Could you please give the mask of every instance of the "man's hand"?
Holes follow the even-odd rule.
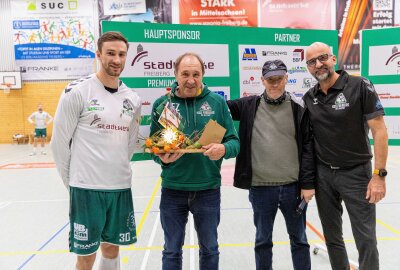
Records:
[[[202,147],[203,149],[207,149],[204,153],[204,155],[209,157],[210,160],[218,160],[222,158],[225,155],[226,151],[225,146],[222,144],[211,143],[211,144]]]
[[[174,162],[180,158],[184,153],[165,153],[163,154],[154,154],[157,156],[161,159],[162,162],[166,164]]]
[[[368,185],[366,196],[366,199],[369,199],[369,203],[372,203],[376,204],[377,203],[385,197],[386,191],[386,186],[385,179],[380,177],[379,175],[374,174],[371,179]]]
[[[315,194],[315,189],[305,190],[307,189],[301,189],[301,198],[305,200],[307,204],[312,199]]]

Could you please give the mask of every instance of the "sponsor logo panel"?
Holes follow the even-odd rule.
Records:
[[[167,44],[163,43],[130,43],[131,50],[129,50],[125,68],[121,75],[123,77],[174,77],[174,67],[176,58],[187,51],[187,44],[175,43],[171,43]],[[220,77],[229,76],[229,61],[227,64],[227,59],[229,59],[228,50],[228,45],[224,44],[191,44],[191,50],[201,56],[204,62],[205,74],[206,77]],[[168,50],[168,54],[164,53]],[[156,81],[151,83],[157,83]]]
[[[384,75],[400,75],[400,44],[394,44],[396,45],[373,46],[369,47],[369,76]]]

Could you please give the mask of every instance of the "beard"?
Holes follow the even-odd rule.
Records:
[[[327,72],[322,74],[320,74],[318,75],[316,71],[313,75],[313,77],[319,82],[324,81],[328,79],[332,76],[333,73],[332,72],[329,68],[326,68]]]
[[[104,64],[103,67],[107,75],[112,76],[118,76],[122,73],[123,69],[123,66],[120,66],[119,69],[115,70],[115,67],[113,67],[109,65],[105,66]]]

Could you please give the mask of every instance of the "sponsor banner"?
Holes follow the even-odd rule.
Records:
[[[144,115],[151,115],[152,108],[153,104],[154,101],[160,97],[166,94],[167,92],[166,88],[133,88],[138,94],[141,98],[142,104],[141,114]]]
[[[151,115],[152,107],[155,100],[164,95],[170,90],[170,86],[165,88],[134,88],[134,89],[142,99],[142,109],[141,111],[142,115]],[[225,100],[229,100],[230,98],[230,88],[226,86],[218,87],[220,86],[213,86],[208,88],[210,89],[210,90],[222,96]],[[175,79],[171,79],[172,82],[175,82]]]
[[[396,139],[394,140],[399,140],[400,138],[400,116],[386,116],[384,117],[386,126],[388,131],[388,135],[391,140]]]
[[[120,1],[108,1],[110,0],[104,1],[100,0],[98,1],[99,19],[99,24],[103,21],[135,22],[148,23],[179,23],[176,21],[172,22],[172,0],[153,0],[149,1],[139,0],[126,1],[128,0]],[[137,10],[141,10],[141,12],[126,12],[121,10],[121,13],[115,13],[120,11],[111,10],[110,6],[106,4],[106,2],[117,3],[117,5],[122,5],[119,3],[128,2],[136,2],[134,3],[143,2],[144,10],[142,10],[143,6],[138,5]],[[116,14],[110,14],[110,12],[114,13]],[[100,27],[101,30],[101,24]]]
[[[372,3],[372,10],[373,8],[372,17],[372,27],[373,29],[377,28],[381,28],[392,27],[394,24],[394,18],[395,12],[394,8],[395,4],[393,0],[384,0],[386,1],[378,0],[373,0]],[[396,3],[399,4],[400,2]],[[399,7],[396,8],[399,9]]]
[[[19,62],[19,67],[21,72],[21,76],[26,80],[55,80],[64,79],[71,80],[75,79],[80,78],[85,74],[89,74],[93,73],[94,60],[90,58],[84,58],[79,60],[75,59],[62,59],[62,61],[58,60],[25,60]]]
[[[186,0],[179,0],[179,24],[206,25],[231,26],[258,26],[257,12],[258,12],[258,0],[248,0],[244,1],[236,0],[202,0],[198,1]]]
[[[398,38],[400,34],[400,28],[387,28],[381,29],[366,30],[362,31],[361,40],[361,54],[362,60],[361,71],[361,75],[369,79],[374,83],[375,89],[385,110],[385,122],[388,132],[390,145],[400,145],[400,70],[400,44]]]
[[[103,1],[104,11],[104,15],[117,15],[128,14],[145,13],[146,11],[146,4],[145,0],[101,0]]]
[[[77,0],[66,0],[52,1],[48,0],[36,1],[12,0],[11,4],[14,39],[14,45],[16,65],[21,69],[23,80],[75,79],[94,72],[95,44],[92,5],[91,1]]]
[[[300,98],[310,88],[316,84],[316,80],[308,73],[305,62],[305,52],[306,46],[298,46],[258,45],[239,45],[239,58],[240,80],[240,95],[241,97],[260,94],[265,90],[261,80],[263,64],[267,61],[278,59],[282,60],[286,64],[288,71],[288,82],[286,86],[286,90],[291,92]]]
[[[400,89],[399,84],[375,84],[374,86],[384,108],[393,107],[399,107],[400,103]]]
[[[143,43],[130,42],[130,46],[124,71],[121,75],[123,77],[174,77],[174,62],[177,57],[188,51],[188,45],[183,43]],[[205,72],[205,76],[210,77],[216,77],[229,76],[229,52],[227,44],[190,44],[190,51],[194,52],[200,55],[204,62]],[[167,54],[164,52],[170,52]]]
[[[394,44],[396,45],[369,46],[369,59],[374,59],[373,61],[369,61],[369,71],[368,76],[385,75],[396,75],[400,74],[400,44]]]
[[[400,26],[400,1],[398,0],[393,4],[395,5],[394,10],[395,14],[394,12],[394,26]]]
[[[223,87],[215,86],[210,86],[209,89],[214,92],[220,95],[226,100],[230,100],[230,87],[222,86]]]
[[[103,21],[102,26],[105,31],[119,31],[125,35],[130,43],[130,47],[125,68],[121,76],[126,85],[137,91],[142,100],[142,115],[140,137],[145,139],[148,135],[151,122],[151,111],[153,103],[158,97],[162,96],[175,80],[174,71],[174,63],[177,57],[187,52],[198,53],[204,61],[205,73],[203,81],[213,91],[226,99],[234,99],[244,96],[261,94],[264,90],[261,80],[261,69],[266,60],[282,59],[288,67],[288,82],[287,89],[297,96],[301,96],[316,82],[307,71],[305,61],[305,47],[318,40],[332,45],[336,53],[337,35],[336,31],[316,30],[255,28],[241,27],[232,27],[155,24],[147,24]],[[147,155],[135,155],[134,160],[146,159]],[[139,148],[142,143],[138,142]]]
[[[389,145],[400,145],[400,116],[384,116],[384,119],[387,130],[388,135],[389,139]],[[371,140],[373,139],[372,133],[371,130],[370,130],[368,135]]]
[[[287,28],[316,29],[335,29],[335,0],[327,0],[323,1],[319,0],[271,0],[267,1],[260,1],[260,27]]]
[[[396,20],[400,19],[398,12],[400,9],[400,1],[396,0],[375,0],[353,1],[349,0],[343,1],[336,0],[337,18],[337,26],[339,38],[339,51],[338,60],[340,69],[352,70],[356,72],[360,69],[360,38],[359,31],[365,29],[376,29],[392,27],[396,24]]]

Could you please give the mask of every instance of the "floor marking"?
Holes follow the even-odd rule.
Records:
[[[1,202],[0,205],[0,209],[4,208],[11,204],[11,202]]]
[[[148,246],[152,246],[154,241],[157,229],[157,227],[159,223],[160,217],[160,213],[158,213],[156,219],[156,220],[154,223],[150,237],[148,242]],[[140,270],[145,270],[147,266],[148,260],[150,253],[151,250],[149,248],[146,252],[141,265]]]
[[[385,223],[379,219],[376,219],[376,222],[390,231],[398,235],[400,235],[400,231],[398,230],[397,230],[389,225]]]
[[[310,230],[311,228],[311,232],[312,230],[320,239],[320,240],[325,242],[325,239],[322,233],[321,233],[310,223],[306,221],[307,228],[308,226]]]
[[[69,222],[66,224],[58,231],[47,241],[37,250],[40,251],[48,245],[55,237],[69,225]],[[36,256],[36,254],[32,254],[29,258],[22,263],[23,264],[16,269],[19,270],[21,269],[30,261]]]
[[[161,185],[161,178],[160,176],[153,190],[152,194],[148,203],[146,206],[145,210],[139,224],[137,231],[137,236],[139,235],[142,229],[144,223],[147,218],[149,211],[150,210],[153,203],[155,197]]]
[[[137,228],[137,237],[138,237],[142,229],[144,223],[147,218],[148,214],[149,213],[155,198],[158,191],[161,185],[161,178],[160,176],[153,190],[152,194],[143,214],[141,219]],[[135,248],[134,244],[123,250],[135,250]]]
[[[2,165],[1,164],[0,169],[24,169],[43,168],[54,168],[56,167],[54,162],[40,162],[36,163],[13,163]]]
[[[124,264],[128,263],[129,259],[129,257],[128,256],[124,256],[124,258],[123,256],[121,260],[122,264]]]
[[[308,226],[320,239],[322,241],[325,243],[325,239],[322,233],[317,230],[312,224],[306,221],[307,228]],[[358,264],[354,263],[353,261],[349,259],[350,268],[351,270],[355,270],[358,269]],[[327,252],[326,247],[317,244],[316,246],[321,249],[322,249]]]
[[[69,250],[63,249],[65,250],[58,250],[36,251],[20,251],[4,252],[0,252],[0,257],[14,256],[27,255],[51,255],[58,254],[69,253]],[[141,251],[152,250],[150,251],[159,250],[163,250],[163,246],[147,246],[143,247],[137,246],[133,246],[131,247],[121,247],[120,249],[124,251]],[[254,247],[254,243],[250,242],[245,243],[225,243],[219,244],[219,248],[237,248],[235,247],[241,248]],[[400,237],[377,237],[377,241],[388,242],[400,241]],[[274,241],[273,244],[276,245],[288,245],[291,243],[288,241]],[[200,247],[197,245],[184,245],[182,249],[197,249]],[[317,239],[313,240],[308,240],[309,244],[317,244],[324,243],[322,240]],[[354,239],[345,239],[344,242],[347,243],[355,243]]]
[[[193,216],[191,213],[189,216],[190,238],[189,242],[191,246],[194,246],[194,237],[195,239],[194,233],[195,229],[194,228],[194,223]],[[193,270],[195,269],[195,255],[194,250],[192,247],[190,250],[190,257],[189,255],[190,261],[190,269]]]

